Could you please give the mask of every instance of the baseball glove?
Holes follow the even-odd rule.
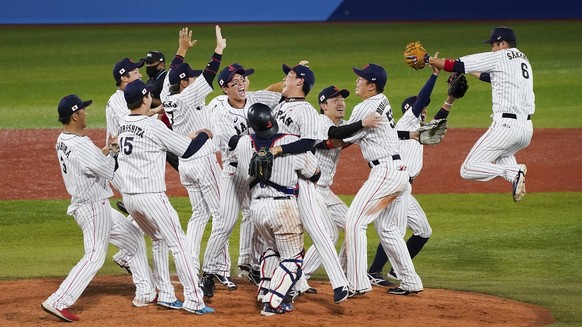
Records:
[[[422,123],[421,126],[417,131],[419,132],[419,142],[424,145],[428,145],[437,144],[441,142],[446,132],[447,128],[447,119],[439,119],[437,120],[433,120],[426,123]]]
[[[254,153],[251,159],[249,167],[249,174],[252,178],[256,179],[269,180],[271,176],[273,164],[274,157],[272,153],[267,149],[265,147],[261,147],[259,151]]]
[[[448,85],[448,95],[457,98],[462,98],[465,94],[469,88],[468,83],[464,75],[459,73],[453,72],[449,77],[447,81]]]
[[[427,52],[426,51],[420,42],[421,41],[412,42],[407,44],[403,54],[406,64],[412,68],[416,70],[424,68],[428,58]]]

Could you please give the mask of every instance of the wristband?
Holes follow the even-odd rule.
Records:
[[[327,139],[325,142],[325,145],[327,149],[332,149],[333,147],[333,145],[331,141],[329,140],[331,139]]]
[[[450,103],[449,103],[446,101],[445,100],[444,104],[451,107],[454,105]]]

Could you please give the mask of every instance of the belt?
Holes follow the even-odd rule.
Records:
[[[380,164],[380,161],[378,160],[373,160],[368,163],[369,167],[372,168],[375,166]],[[397,155],[392,155],[390,158],[393,160],[400,160],[401,158],[399,154],[395,154]]]
[[[273,200],[288,200],[293,198],[295,197],[289,196],[278,196],[276,197],[272,197]],[[257,197],[259,198],[255,198],[258,199],[268,199],[271,197]]]
[[[229,164],[234,167],[237,167],[238,166],[238,162],[230,162]]]
[[[504,118],[517,119],[517,115],[512,113],[502,113],[502,118]],[[528,115],[527,116],[527,120],[531,120],[531,114],[530,114]]]

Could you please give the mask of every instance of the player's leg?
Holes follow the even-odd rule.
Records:
[[[106,258],[112,223],[111,218],[111,208],[108,199],[92,203],[81,206],[72,214],[83,234],[84,248],[85,252],[83,256],[77,264],[73,267],[56,292],[51,295],[43,304],[45,310],[53,308],[59,310],[66,309],[75,303],[97,272],[103,265]]]
[[[254,257],[254,248],[253,240],[255,229],[251,215],[250,208],[249,210],[250,200],[246,198],[242,205],[242,218],[240,222],[239,233],[239,247],[238,266],[243,267],[252,268],[253,264],[255,264],[257,260]]]
[[[132,272],[132,277],[135,287],[136,285],[135,301],[146,303],[153,301],[156,296],[156,291],[152,273],[148,264],[148,260],[146,250],[146,246],[143,234],[139,228],[134,225],[131,221],[122,214],[116,210],[112,209],[112,225],[110,242],[122,251],[127,254],[127,262]]]

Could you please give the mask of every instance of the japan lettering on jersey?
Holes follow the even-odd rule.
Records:
[[[489,73],[491,78],[492,98],[492,105],[493,113],[512,113],[520,115],[525,115],[534,114],[535,110],[535,95],[533,89],[533,70],[526,55],[514,47],[493,52],[480,53],[461,57],[460,59],[464,64],[466,73],[475,72]]]
[[[287,102],[285,101],[280,103],[273,111],[274,115],[278,122],[279,128],[279,132],[283,133],[299,135],[303,139],[307,139],[322,140],[328,138],[325,136],[320,136],[318,124],[319,120],[317,111],[308,101],[296,101]]]
[[[370,161],[376,160],[397,154],[399,149],[397,133],[391,107],[388,100],[384,94],[377,94],[356,105],[348,122],[348,124],[363,120],[370,114],[374,112],[378,113],[382,118],[378,127],[374,128],[366,128],[362,129],[352,136],[343,141],[350,143],[360,143],[362,154],[365,160]]]

